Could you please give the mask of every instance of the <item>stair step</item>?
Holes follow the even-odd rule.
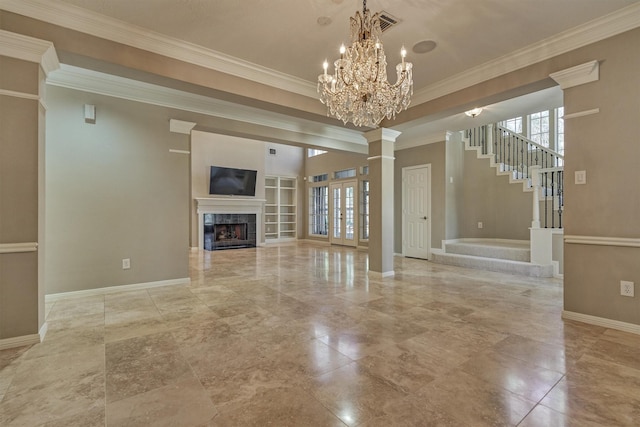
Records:
[[[445,248],[445,253],[450,254],[467,255],[485,258],[499,259],[524,262],[530,262],[530,248],[528,242],[510,241],[469,241],[465,242],[458,242],[446,243]]]
[[[462,267],[507,273],[524,276],[533,277],[553,277],[553,265],[543,265],[533,264],[526,262],[499,259],[457,254],[443,253],[438,254],[434,253],[431,261],[437,263]]]

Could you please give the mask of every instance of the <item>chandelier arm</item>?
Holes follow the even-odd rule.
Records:
[[[407,75],[408,74],[406,70],[401,71],[401,75],[396,83],[392,85],[389,87],[396,88],[402,85],[406,79]]]

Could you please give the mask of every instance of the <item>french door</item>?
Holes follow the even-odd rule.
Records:
[[[357,246],[357,184],[357,180],[337,183],[330,184],[330,211],[331,215],[330,220],[330,243],[338,245]]]

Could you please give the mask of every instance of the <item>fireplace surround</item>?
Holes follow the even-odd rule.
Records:
[[[263,210],[265,199],[233,197],[218,197],[214,198],[195,198],[198,221],[198,248],[203,250],[228,249],[259,246],[263,244],[262,231]]]

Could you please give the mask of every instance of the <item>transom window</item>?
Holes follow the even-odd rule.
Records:
[[[355,177],[356,175],[356,170],[357,169],[353,168],[352,169],[348,169],[334,172],[334,177],[335,179],[339,179]]]
[[[326,153],[328,151],[317,149],[308,149],[308,157],[312,157]]]

